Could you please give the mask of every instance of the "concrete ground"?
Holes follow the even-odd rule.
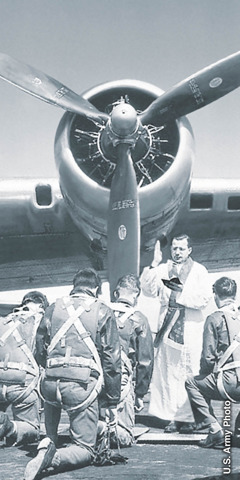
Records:
[[[114,479],[119,480],[197,480],[203,479],[208,480],[223,480],[227,479],[236,480],[240,480],[239,449],[232,449],[231,455],[232,461],[230,474],[224,475],[223,464],[224,458],[229,457],[221,450],[211,449],[205,450],[195,445],[167,444],[138,444],[121,452],[128,457],[127,463],[117,465],[101,467],[90,466],[85,468],[56,474],[52,472],[43,474],[38,478],[51,478],[55,480],[110,480]],[[3,480],[22,480],[26,463],[35,455],[36,449],[36,445],[32,445],[27,448],[21,449],[15,447],[7,448],[0,448],[0,478]]]
[[[56,480],[108,480],[112,479],[121,480],[228,480],[240,480],[240,461],[239,448],[228,448],[228,441],[223,447],[212,449],[204,449],[198,446],[198,441],[207,434],[182,435],[178,434],[164,434],[164,427],[165,423],[147,415],[145,410],[136,419],[137,430],[143,426],[148,426],[149,431],[138,439],[136,444],[130,448],[121,450],[121,454],[128,458],[127,463],[102,467],[90,466],[80,469],[60,473],[48,472],[38,477],[39,479],[48,478]],[[15,447],[6,447],[0,442],[0,480],[23,480],[24,469],[28,461],[35,456],[37,444],[34,444],[19,448]],[[59,430],[60,436],[60,445],[67,444],[68,421],[63,413]],[[215,402],[214,408],[220,422],[223,422],[223,402]],[[235,418],[240,405],[231,405],[231,426],[228,430],[233,431]],[[42,423],[42,435],[44,435],[44,427]]]

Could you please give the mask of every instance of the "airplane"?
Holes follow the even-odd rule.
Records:
[[[97,270],[104,279],[109,281],[111,294],[119,277],[126,273],[139,273],[143,267],[151,262],[155,243],[160,238],[164,260],[168,254],[170,236],[184,232],[193,239],[194,257],[211,271],[238,268],[240,264],[240,184],[239,180],[207,179],[192,179],[192,169],[194,158],[194,140],[191,126],[186,116],[231,92],[240,86],[240,51],[203,69],[174,86],[166,92],[151,84],[136,80],[110,81],[92,88],[80,95],[46,74],[5,54],[0,54],[0,78],[45,102],[63,108],[65,112],[58,126],[55,139],[55,159],[60,179],[0,179],[0,259],[1,265],[0,290],[33,289],[45,286],[70,285],[74,274],[80,268],[91,266]]]

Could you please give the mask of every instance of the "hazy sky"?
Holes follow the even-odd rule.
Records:
[[[165,90],[202,68],[240,50],[240,0],[28,0],[0,0],[0,50],[47,73],[78,93],[82,92],[95,85],[106,81],[128,78],[150,82]],[[0,79],[0,152],[1,164],[0,177],[25,176],[56,176],[53,148],[55,132],[63,111],[28,95]],[[222,99],[188,116],[193,128],[196,142],[196,157],[193,176],[210,177],[240,177],[240,88]]]

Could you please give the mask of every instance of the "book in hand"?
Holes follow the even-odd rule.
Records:
[[[174,277],[169,280],[167,279],[162,279],[162,281],[166,287],[170,288],[171,290],[178,291],[182,291],[182,285],[183,285],[181,281],[180,281],[178,277]]]

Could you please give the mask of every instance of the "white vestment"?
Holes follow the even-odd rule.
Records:
[[[168,337],[169,333],[176,321],[175,316],[171,321],[159,345],[156,349],[155,354],[153,374],[150,389],[150,394],[149,413],[159,418],[171,421],[192,422],[194,421],[190,405],[185,387],[185,381],[188,375],[197,375],[199,372],[202,343],[203,328],[205,319],[204,310],[208,303],[212,295],[212,290],[209,275],[205,267],[197,262],[194,262],[185,282],[182,292],[177,293],[176,302],[185,307],[184,336],[183,344],[177,343]],[[160,304],[160,308],[158,328],[160,328],[168,310],[168,306],[171,290],[163,284],[162,279],[169,279],[169,268],[172,263],[170,259],[167,263],[161,264],[155,268],[146,267],[142,274],[141,281],[143,294],[152,297],[158,297]]]

